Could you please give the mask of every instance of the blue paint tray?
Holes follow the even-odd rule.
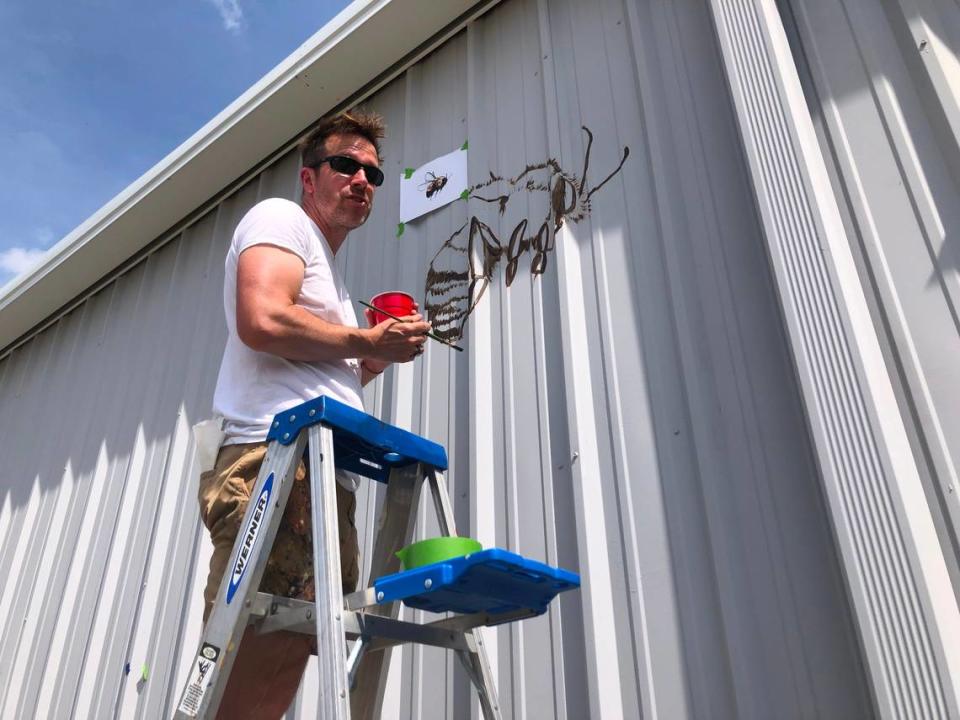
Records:
[[[474,613],[485,612],[497,614],[526,609],[541,615],[557,594],[580,586],[580,579],[577,574],[532,560],[502,549],[494,548],[468,555],[381,577],[373,583],[380,603],[402,600],[409,607],[436,612]]]

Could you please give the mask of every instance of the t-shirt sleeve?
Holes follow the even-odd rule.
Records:
[[[243,218],[237,228],[234,238],[237,256],[248,248],[257,245],[271,245],[285,249],[297,255],[306,265],[310,264],[313,255],[310,240],[303,221],[303,212],[295,203],[285,200],[274,199],[261,202],[254,206]]]

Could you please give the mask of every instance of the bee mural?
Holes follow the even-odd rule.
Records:
[[[577,223],[591,212],[591,197],[621,170],[629,154],[629,147],[624,146],[620,163],[596,186],[588,188],[587,179],[593,134],[586,126],[581,127],[588,137],[580,177],[564,171],[554,159],[528,166],[516,177],[504,178],[491,172],[489,178],[469,188],[469,196],[473,199],[497,205],[499,215],[503,215],[510,199],[519,192],[542,192],[548,194],[548,210],[542,222],[528,233],[529,222],[526,217],[514,227],[505,245],[491,227],[474,215],[443,243],[429,264],[424,292],[425,310],[436,334],[449,341],[460,339],[469,316],[477,305],[501,261],[505,260],[505,283],[508,288],[515,278],[521,258],[531,252],[530,273],[536,276],[546,271],[549,255],[555,248],[556,234],[566,221]],[[489,197],[482,191],[498,184],[506,184],[506,192]]]
[[[418,190],[425,191],[426,197],[429,199],[435,194],[440,192],[447,183],[449,177],[445,175],[436,176],[433,172],[429,171],[424,174],[425,182],[418,186]]]

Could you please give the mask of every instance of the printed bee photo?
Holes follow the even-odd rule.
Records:
[[[425,181],[419,185],[418,190],[423,191],[428,199],[440,192],[447,183],[448,179],[448,175],[435,175],[432,171],[427,171],[424,176]]]

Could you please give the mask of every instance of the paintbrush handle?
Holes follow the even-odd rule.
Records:
[[[399,322],[410,322],[388,312],[362,300],[357,300],[358,303],[376,312],[384,315]],[[456,350],[462,352],[462,348],[428,331],[425,335],[432,339]]]

